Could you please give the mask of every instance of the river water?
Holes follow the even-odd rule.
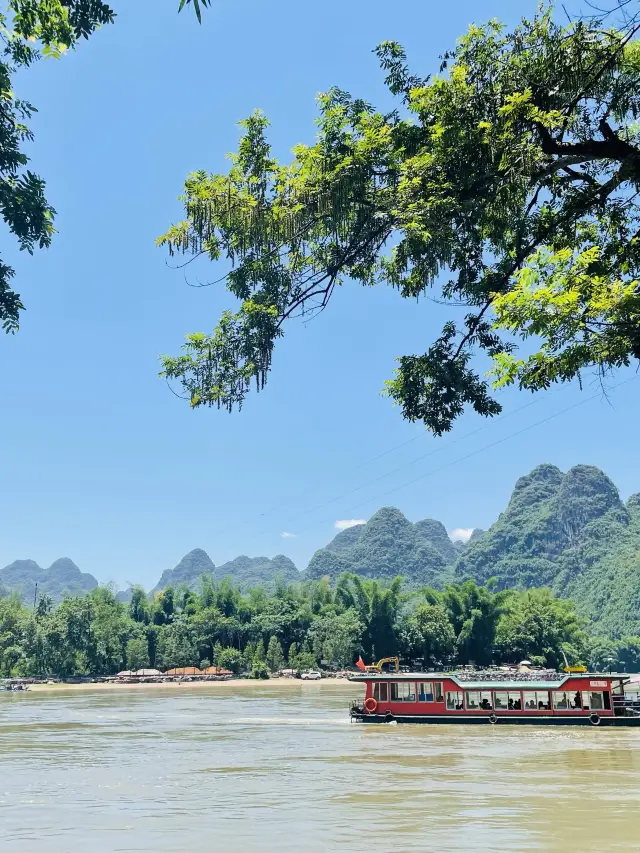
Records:
[[[359,694],[353,684],[325,683],[283,687],[216,685],[207,688],[115,690],[0,695],[0,850],[4,853],[107,853],[122,852],[239,853],[416,851],[553,852],[640,851],[640,730],[469,726],[368,726],[348,723],[348,701]]]

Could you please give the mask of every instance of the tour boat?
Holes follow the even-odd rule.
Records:
[[[383,672],[375,667],[367,667],[363,673],[351,676],[350,681],[366,685],[365,699],[354,702],[350,712],[352,720],[368,723],[434,723],[566,725],[617,726],[640,726],[640,702],[625,694],[624,687],[629,680],[629,675],[592,673],[581,671],[564,672],[527,670],[511,671],[494,670],[447,673],[415,673]]]

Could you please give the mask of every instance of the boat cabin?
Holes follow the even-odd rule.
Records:
[[[484,717],[491,722],[504,721],[521,722],[541,718],[558,723],[562,720],[590,721],[594,725],[607,718],[625,714],[624,684],[629,676],[615,674],[534,671],[501,671],[442,673],[367,673],[351,676],[351,681],[365,683],[366,691],[360,714],[351,714],[362,719],[371,717],[411,722],[434,722],[481,721]]]

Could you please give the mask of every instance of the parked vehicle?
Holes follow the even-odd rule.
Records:
[[[318,680],[322,678],[321,673],[317,671],[308,670],[301,673],[301,679],[306,680]]]

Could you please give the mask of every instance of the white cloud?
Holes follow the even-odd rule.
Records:
[[[449,534],[451,539],[454,541],[468,542],[473,532],[473,528],[456,528],[451,530]]]
[[[349,520],[337,520],[334,525],[336,529],[340,530],[344,530],[358,525],[362,525],[366,523],[366,520],[351,519]]]
[[[283,538],[296,538],[297,535],[293,533],[284,531],[286,532],[281,532],[280,535]]]

